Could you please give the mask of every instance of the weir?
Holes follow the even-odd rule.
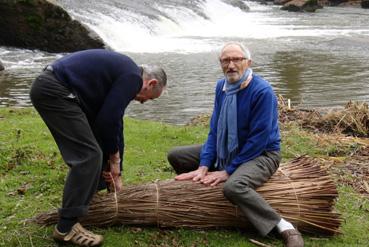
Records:
[[[279,6],[265,5],[250,1],[244,1],[249,7],[249,11],[244,11],[225,0],[161,0],[157,1],[103,0],[58,0],[57,2],[75,19],[87,25],[102,37],[105,43],[112,49],[129,55],[138,63],[156,63],[164,67],[168,73],[169,84],[168,93],[155,102],[139,107],[134,104],[126,111],[129,116],[178,124],[185,124],[197,115],[212,112],[215,81],[222,76],[218,61],[217,52],[223,43],[232,40],[240,41],[251,49],[254,71],[269,81],[277,93],[290,100],[294,107],[310,108],[343,107],[349,100],[369,102],[369,89],[368,85],[369,71],[369,26],[369,15],[367,10],[358,8],[341,8],[325,7],[313,14],[287,12],[279,10]],[[42,68],[64,54],[56,54],[5,47],[0,47],[1,60],[6,70],[0,72],[0,106],[31,106],[28,94],[30,85]]]

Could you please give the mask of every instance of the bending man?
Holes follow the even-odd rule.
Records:
[[[62,206],[59,210],[60,219],[54,231],[53,236],[55,240],[72,243],[82,246],[97,246],[103,242],[103,237],[86,230],[78,223],[78,219],[87,213],[89,203],[96,191],[107,187],[111,190],[119,191],[122,187],[121,173],[124,147],[123,128],[123,116],[126,108],[133,99],[142,103],[159,97],[166,86],[167,77],[163,69],[155,66],[137,66],[131,58],[119,53],[100,49],[76,52],[68,55],[47,66],[42,74],[34,81],[30,93],[32,102],[51,132],[65,162],[70,168],[64,187]]]

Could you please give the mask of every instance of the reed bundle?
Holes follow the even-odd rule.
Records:
[[[95,196],[90,206],[88,215],[81,220],[83,225],[98,226],[105,226],[114,224],[168,227],[207,228],[222,227],[235,227],[246,228],[251,226],[237,206],[233,205],[223,196],[221,184],[213,187],[187,181],[180,181],[168,180],[148,184],[125,187],[119,194],[111,193]],[[257,190],[282,216],[295,224],[300,231],[331,235],[338,233],[341,221],[338,214],[333,211],[334,200],[337,196],[336,186],[324,170],[320,168],[313,159],[306,157],[300,157],[280,167],[270,180]],[[56,223],[58,219],[57,211],[38,215],[33,219],[37,224],[47,225]]]

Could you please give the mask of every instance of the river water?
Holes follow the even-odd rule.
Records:
[[[178,124],[184,124],[198,114],[211,112],[213,101],[215,81],[222,76],[218,61],[218,51],[224,42],[234,40],[244,43],[251,51],[253,59],[253,70],[269,81],[277,93],[291,100],[293,105],[306,108],[319,107],[343,107],[349,100],[369,102],[369,10],[358,8],[326,7],[314,13],[292,13],[279,10],[278,6],[266,5],[245,1],[250,8],[248,13],[228,4],[226,0],[162,0],[158,1],[98,0],[58,0],[57,2],[69,12],[72,17],[87,25],[101,36],[108,46],[115,50],[129,55],[138,63],[155,63],[164,67],[168,74],[169,86],[165,95],[158,99],[144,104],[132,103],[127,110],[128,115],[142,119],[149,119]],[[0,72],[0,106],[14,106],[19,107],[30,106],[28,92],[33,79],[37,76],[43,67],[64,54],[57,54],[5,47],[0,47],[0,58],[7,70]]]

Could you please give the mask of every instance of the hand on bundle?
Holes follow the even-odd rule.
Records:
[[[107,183],[109,192],[118,192],[122,190],[123,188],[122,179],[121,181],[121,176],[115,176],[109,171],[103,171],[103,173],[102,174],[105,181]]]
[[[201,180],[201,183],[212,186],[218,185],[217,184],[225,181],[229,178],[229,174],[225,171],[216,171],[212,172],[208,172]]]
[[[191,180],[191,179],[196,182],[198,182],[202,180],[206,175],[208,171],[208,167],[204,166],[200,166],[198,169],[187,173],[183,173],[179,175],[176,176],[175,179],[180,181],[183,180]]]
[[[103,174],[102,174],[105,181],[108,185],[109,192],[118,192],[122,190],[123,186],[120,173],[120,160],[109,160],[109,167],[110,167],[108,171],[103,171]]]
[[[118,177],[114,180],[114,183],[110,183],[109,185],[111,193],[112,192],[120,192],[123,188],[123,184],[120,176]]]

